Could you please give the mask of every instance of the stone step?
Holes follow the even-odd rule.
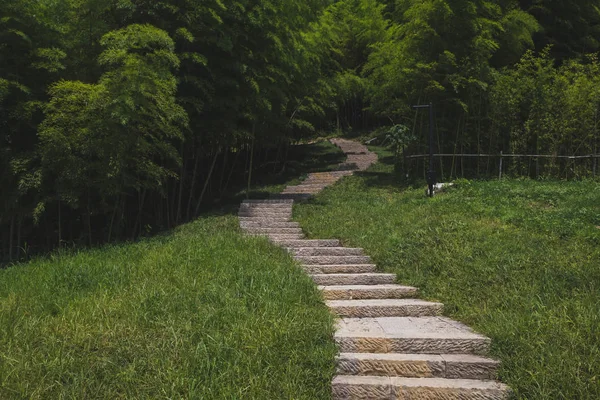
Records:
[[[238,209],[238,213],[253,213],[258,214],[258,213],[281,214],[291,214],[292,212],[292,208],[272,208],[252,207],[244,208],[246,207],[241,207]]]
[[[393,284],[385,285],[354,285],[332,286],[320,286],[319,288],[322,292],[323,296],[325,300],[340,300],[363,299],[375,299],[402,298],[413,297],[417,294],[418,289],[414,287],[404,286]]]
[[[311,275],[314,282],[318,285],[330,286],[331,285],[371,285],[390,284],[395,282],[396,278],[396,274],[366,273],[360,274],[315,274]]]
[[[436,316],[441,314],[443,309],[443,304],[416,299],[371,299],[367,300],[332,300],[326,301],[326,305],[336,314],[341,317],[356,318],[397,317],[415,317]]]
[[[371,258],[368,256],[358,256],[354,255],[350,256],[324,256],[295,256],[294,258],[299,261],[306,265],[334,265],[345,264],[367,264],[371,263]]]
[[[443,317],[382,317],[380,318],[345,318],[338,321],[337,330],[334,336],[341,352],[362,353],[380,353],[443,354],[465,354],[486,355],[489,349],[490,339],[474,332],[467,326],[456,321]]]
[[[276,234],[256,233],[248,233],[248,235],[257,236],[267,236],[271,241],[292,240],[300,240],[305,239],[305,235],[301,233],[302,234]]]
[[[301,185],[323,185],[327,186],[335,183],[341,179],[341,177],[333,177],[328,179],[320,178],[309,178],[302,182]]]
[[[249,228],[244,228],[245,231],[249,233],[256,233],[277,234],[302,234],[302,228],[277,228],[255,227],[251,227]]]
[[[318,248],[327,247],[339,247],[341,244],[339,240],[335,239],[320,240],[318,239],[313,239],[309,240],[292,240],[278,241],[277,244],[288,249],[294,249],[308,247],[320,247]]]
[[[324,189],[308,189],[290,188],[286,188],[280,193],[284,195],[289,194],[316,194],[322,191]]]
[[[357,399],[380,400],[400,399],[405,400],[506,400],[510,398],[511,394],[509,387],[499,382],[463,379],[423,378],[384,377],[374,376],[347,376],[342,375],[334,377],[332,384],[332,400],[339,400]]]
[[[298,185],[292,186],[287,186],[287,188],[291,188],[310,189],[319,189],[319,190],[329,186],[333,183],[331,182],[316,183],[308,182],[308,184],[305,180],[304,182]]]
[[[288,202],[284,203],[241,203],[240,208],[243,209],[261,210],[265,209],[272,210],[270,209],[277,210],[289,210],[293,207],[293,203]]]
[[[299,256],[360,256],[364,254],[362,248],[333,247],[307,247],[305,248],[298,248],[290,250],[294,255]]]
[[[239,221],[242,222],[267,222],[271,221],[276,222],[289,222],[291,221],[291,217],[271,217],[255,216],[253,217],[238,217]]]
[[[338,265],[302,265],[303,270],[309,274],[358,274],[375,272],[377,267],[373,264],[342,264]]]
[[[352,175],[352,173],[348,171],[329,171],[325,172],[313,173],[309,174],[309,178],[311,176],[319,177],[326,176],[336,176],[334,177],[343,176]]]
[[[496,379],[499,362],[492,359],[465,354],[414,354],[392,353],[383,354],[369,353],[340,353],[337,358],[337,374],[346,375],[393,376],[415,378],[430,378],[467,379],[490,380]]]
[[[243,228],[249,228],[253,227],[258,228],[264,227],[267,228],[300,228],[299,222],[287,221],[289,222],[273,221],[264,220],[262,221],[240,221],[240,226]]]
[[[292,211],[286,212],[282,212],[260,211],[238,211],[238,217],[251,217],[268,218],[272,217],[281,218],[292,218]]]
[[[289,200],[277,199],[255,199],[257,200],[247,199],[249,200],[245,200],[240,204],[255,204],[253,205],[260,204],[285,204],[290,205],[288,204],[293,204],[293,201]]]
[[[281,195],[296,195],[300,194],[305,195],[313,195],[321,192],[321,190],[319,190],[313,189],[309,190],[291,189],[293,190],[284,189],[281,193]]]

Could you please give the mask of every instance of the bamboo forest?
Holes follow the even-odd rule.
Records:
[[[598,153],[600,96],[600,0],[588,0],[258,0],[2,0],[0,8],[0,261],[18,260],[30,253],[43,253],[62,246],[103,244],[165,230],[195,218],[212,204],[251,182],[257,174],[278,174],[285,169],[290,145],[335,132],[387,131],[401,153],[418,154],[427,153],[427,115],[411,109],[412,105],[434,103],[436,152],[448,154],[528,154],[553,156],[534,168],[516,159],[507,168],[508,173],[533,177],[574,178],[596,174],[597,158],[586,157]],[[448,158],[441,162],[442,175],[458,178],[472,171],[494,174],[498,167],[487,159],[465,160]],[[558,156],[583,156],[576,164]]]

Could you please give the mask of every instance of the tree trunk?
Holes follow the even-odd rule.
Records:
[[[220,196],[222,196],[229,186],[230,181],[233,174],[237,165],[237,163],[241,152],[238,148],[238,151],[236,151],[236,156],[234,157],[234,161],[231,168],[226,182],[220,194]]]
[[[254,131],[254,127],[253,129],[253,136],[250,154],[250,158],[249,173],[248,177],[247,186],[246,198],[248,199],[250,195],[250,190],[252,174],[253,165],[254,157],[254,150],[255,142]]]
[[[21,247],[21,234],[22,222],[22,218],[20,217],[18,218],[17,229],[17,247],[16,245],[17,253],[17,261],[21,260],[20,259]]]
[[[58,246],[60,249],[62,242],[62,221],[61,206],[61,202],[59,197],[58,202]]]
[[[115,218],[118,210],[118,206],[120,201],[120,199],[118,195],[117,198],[113,211],[109,227],[109,229],[107,241],[109,243],[111,242],[113,229]]]
[[[137,216],[132,233],[131,238],[132,236],[132,240],[136,238],[136,234],[141,224],[141,218],[145,201],[146,194],[147,190],[145,189],[144,188],[141,194],[142,195],[138,195],[139,202],[138,203],[138,211]],[[169,209],[169,203],[167,200],[167,206]]]
[[[189,194],[188,201],[186,216],[186,220],[190,220],[191,218],[191,211],[193,198],[196,182],[200,156],[197,153],[195,156],[196,159],[195,162],[194,170],[192,178],[192,182]]]
[[[9,236],[9,261],[11,261],[12,263],[13,257],[13,241],[15,222],[15,218],[13,215],[11,218]]]
[[[219,151],[217,151],[214,157],[207,177],[205,181],[203,189],[200,195],[200,197],[197,203],[194,216],[198,216],[204,195],[212,177],[212,176],[216,162],[219,155]]]
[[[177,207],[176,218],[176,224],[179,224],[181,221],[181,217],[182,201],[184,185],[185,183],[186,168],[185,149],[182,141],[181,149],[181,153],[183,158],[182,162],[182,166],[180,176],[180,181],[178,201]]]

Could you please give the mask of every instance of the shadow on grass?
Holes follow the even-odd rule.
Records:
[[[342,151],[328,141],[320,141],[315,143],[290,146],[286,159],[280,163],[269,162],[258,166],[252,172],[252,179],[249,192],[247,188],[247,172],[242,168],[235,172],[230,183],[230,187],[221,197],[207,200],[200,208],[198,217],[191,219],[195,220],[217,216],[236,215],[241,202],[248,198],[253,199],[267,199],[271,194],[280,192],[287,185],[304,177],[309,173],[336,169],[337,164],[344,162],[346,157]],[[169,238],[179,227],[191,221],[182,221],[181,223],[170,228],[159,228],[143,233],[135,239],[125,238],[108,243],[104,242],[87,245],[64,243],[62,248],[33,254],[22,261],[6,262],[0,262],[0,269],[19,264],[26,263],[32,259],[45,258],[63,252],[73,252],[85,249],[95,249],[110,245],[120,245],[153,238]]]

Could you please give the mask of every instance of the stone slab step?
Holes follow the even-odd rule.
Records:
[[[326,301],[326,305],[336,314],[341,317],[363,318],[372,317],[413,317],[436,316],[441,314],[443,309],[443,304],[416,299],[371,299],[367,300],[332,300]]]
[[[262,210],[266,209],[271,210],[289,210],[293,207],[293,203],[289,202],[284,203],[241,203],[240,209],[245,209]]]
[[[409,400],[506,400],[510,398],[511,392],[508,386],[494,381],[487,381],[460,379],[426,378],[412,378],[365,376],[341,376],[335,376],[332,382],[332,400],[353,399],[386,400],[394,399]]]
[[[303,248],[296,248],[291,250],[292,253],[297,256],[359,256],[364,254],[363,249],[361,248],[334,247],[333,247],[307,247]]]
[[[280,193],[283,195],[290,195],[295,196],[300,194],[310,196],[308,197],[302,198],[302,200],[305,200],[311,197],[316,194],[320,193],[320,191],[319,190],[305,191],[299,191],[295,190],[291,191],[285,191],[285,190]]]
[[[385,354],[365,353],[340,353],[337,358],[337,374],[344,375],[393,376],[415,378],[429,378],[468,379],[491,380],[496,379],[499,362],[492,359],[465,354],[414,354],[392,353]]]
[[[311,275],[314,282],[318,285],[330,286],[331,285],[370,285],[391,284],[395,282],[396,278],[396,274],[366,273],[360,274],[315,274]]]
[[[286,188],[280,193],[283,194],[316,194],[322,191],[324,189],[302,189],[292,188],[290,189]]]
[[[277,234],[298,234],[302,233],[302,228],[277,228],[255,227],[251,227],[249,228],[244,228],[244,230],[250,233],[256,233]]]
[[[313,173],[309,174],[309,178],[311,176],[319,177],[326,176],[344,176],[351,175],[352,173],[348,171],[329,171],[325,172],[321,172]]]
[[[418,293],[418,288],[393,284],[387,285],[350,285],[328,286],[320,286],[319,288],[322,292],[324,299],[329,300],[373,299],[384,299],[393,298],[397,299],[402,298],[413,297]]]
[[[467,326],[456,321],[443,317],[382,317],[380,318],[344,318],[338,321],[337,330],[334,336],[341,352],[364,353],[380,353],[447,354],[465,354],[486,355],[489,349],[490,339],[474,332]]]
[[[276,234],[256,233],[248,233],[249,235],[262,236],[267,236],[271,241],[292,240],[300,240],[305,239],[305,235],[303,233],[299,234]]]
[[[284,222],[278,221],[272,221],[264,220],[262,221],[240,221],[240,226],[244,228],[253,228],[251,227],[260,228],[300,228],[299,222],[288,221]]]
[[[312,239],[310,240],[292,240],[278,241],[277,244],[288,249],[293,249],[309,247],[313,248],[320,247],[318,248],[327,247],[339,247],[341,243],[336,239],[328,239],[324,240],[318,239]]]
[[[284,203],[289,204],[294,202],[288,200],[274,199],[247,199],[242,202],[242,204],[275,204]]]
[[[342,178],[340,177],[332,177],[327,179],[321,178],[309,178],[304,181],[303,181],[301,185],[326,185],[328,186],[333,184],[337,182]]]
[[[331,256],[304,256],[301,255],[293,257],[297,260],[301,262],[306,265],[322,265],[345,264],[367,264],[371,263],[371,258],[368,256],[339,256],[335,255]]]
[[[276,222],[289,222],[291,221],[291,217],[271,217],[255,216],[253,217],[238,217],[239,221],[242,222],[267,222],[271,221]]]
[[[238,212],[238,217],[251,217],[268,218],[272,217],[281,218],[291,218],[292,216],[292,212],[278,212],[264,211],[266,212],[258,211],[242,211]]]
[[[244,208],[240,207],[238,210],[238,214],[242,213],[265,214],[291,214],[293,209],[289,208],[257,208],[259,207]]]
[[[376,272],[376,265],[372,264],[342,264],[338,265],[302,265],[303,270],[309,274],[358,274]]]

